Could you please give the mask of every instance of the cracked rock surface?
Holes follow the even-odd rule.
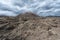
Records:
[[[0,40],[60,40],[60,17],[41,17],[36,15],[32,13],[24,13],[26,14],[21,14],[15,17],[1,16],[0,19]]]

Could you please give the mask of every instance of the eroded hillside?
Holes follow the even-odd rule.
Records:
[[[21,14],[15,17],[11,17],[3,16],[0,17],[0,40],[60,40],[60,17],[41,17],[36,15],[32,13],[24,13],[26,14]]]

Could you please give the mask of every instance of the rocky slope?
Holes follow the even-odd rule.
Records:
[[[32,13],[24,13],[26,14],[21,14],[15,17],[14,17],[0,16],[0,40],[60,40],[60,17],[40,17]]]

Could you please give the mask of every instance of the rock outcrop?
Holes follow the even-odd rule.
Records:
[[[60,17],[42,17],[35,15],[37,14],[29,13],[24,13],[26,14],[21,14],[15,17],[1,16],[0,17],[0,40],[60,40]]]

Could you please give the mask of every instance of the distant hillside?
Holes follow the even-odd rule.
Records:
[[[21,14],[15,17],[12,17],[8,16],[10,17],[6,16],[0,16],[0,40],[60,40],[60,17],[45,17],[37,16],[37,15],[30,12],[25,12],[27,13]]]

